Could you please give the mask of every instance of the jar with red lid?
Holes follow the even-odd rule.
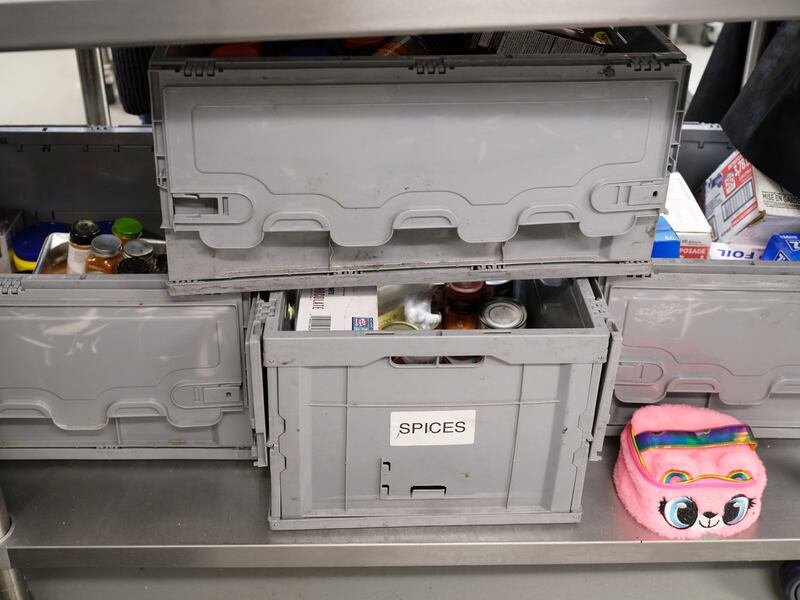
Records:
[[[479,329],[479,311],[485,296],[486,287],[484,282],[458,282],[445,284],[445,294],[446,306],[444,324],[444,329]]]

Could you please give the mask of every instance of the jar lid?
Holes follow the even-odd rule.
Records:
[[[14,254],[20,260],[28,262],[36,262],[46,239],[52,233],[66,233],[70,230],[69,226],[64,223],[56,222],[41,222],[14,233],[12,245]]]
[[[78,220],[71,225],[70,232],[70,241],[75,244],[82,246],[89,246],[94,238],[101,234],[101,228],[93,221],[89,220]]]
[[[146,240],[138,239],[133,239],[126,244],[124,250],[124,257],[147,259],[151,257],[154,249],[152,244]]]
[[[488,303],[481,309],[480,319],[484,326],[491,329],[515,329],[523,327],[527,320],[527,311],[523,306],[513,301],[505,299],[498,299]]]
[[[94,255],[104,257],[111,257],[116,256],[120,252],[122,245],[120,240],[116,236],[107,234],[101,234],[94,238],[91,243],[91,250]]]
[[[130,217],[122,217],[115,220],[111,231],[118,237],[126,239],[135,239],[142,235],[142,225],[138,220]]]
[[[485,283],[480,281],[473,282],[461,282],[447,283],[445,287],[447,294],[457,299],[469,300],[478,299],[483,295],[485,288]]]
[[[150,268],[147,262],[139,258],[125,258],[119,262],[117,266],[117,274],[146,274],[150,272]]]

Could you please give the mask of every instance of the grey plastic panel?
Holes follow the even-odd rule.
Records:
[[[84,457],[131,457],[253,458],[253,438],[250,401],[244,388],[243,341],[245,310],[241,295],[172,299],[165,290],[165,276],[72,276],[42,275],[4,277],[0,292],[0,338],[3,342],[0,366],[0,458]]]
[[[666,174],[675,164],[688,65],[678,51],[617,57],[604,68],[600,58],[590,67],[582,56],[562,57],[557,63],[522,57],[441,57],[441,69],[418,71],[414,62],[371,59],[274,60],[189,62],[181,69],[174,60],[155,61],[152,79],[156,158],[165,227],[169,229],[171,291],[203,279],[223,291],[227,279],[284,277],[286,287],[300,286],[308,275],[338,277],[383,270],[525,266],[553,263],[580,263],[584,274],[598,274],[597,264],[614,263],[624,273],[628,262],[649,261],[654,223],[665,200]],[[273,283],[252,281],[254,289],[276,289]]]
[[[272,491],[271,528],[286,529],[412,525],[568,522],[579,520],[582,483],[588,457],[603,366],[609,354],[609,330],[605,322],[605,303],[596,299],[586,279],[574,281],[567,290],[585,327],[516,330],[512,332],[479,331],[383,332],[298,332],[286,330],[287,294],[275,292],[260,309],[265,316],[264,353],[268,391],[269,437]],[[455,445],[393,445],[389,431],[393,413],[432,412],[452,414],[475,410],[474,442]],[[398,364],[391,356],[440,357],[436,364]],[[441,356],[480,356],[477,364],[443,364]]]
[[[761,437],[800,437],[800,338],[797,334],[800,323],[800,268],[767,263],[749,265],[724,261],[655,261],[655,273],[649,278],[610,277],[606,284],[606,296],[611,316],[623,329],[623,348],[615,387],[615,403],[611,417],[612,431],[618,431],[636,406],[661,402],[686,402],[722,410],[750,424]]]

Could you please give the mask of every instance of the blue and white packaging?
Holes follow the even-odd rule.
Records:
[[[713,242],[711,246],[709,259],[716,260],[746,260],[748,261],[759,260],[764,249],[763,245],[732,242],[728,243],[724,242]]]
[[[652,258],[680,258],[681,241],[663,215],[661,215],[658,220],[652,254]]]
[[[794,233],[789,234],[776,234],[771,237],[766,247],[762,256],[762,260],[771,261],[800,261],[800,234]]]

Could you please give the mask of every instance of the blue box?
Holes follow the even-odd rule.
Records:
[[[771,237],[762,255],[761,260],[776,261],[800,261],[800,234],[793,234],[776,234]]]
[[[651,258],[680,258],[680,239],[663,216],[659,216]]]

